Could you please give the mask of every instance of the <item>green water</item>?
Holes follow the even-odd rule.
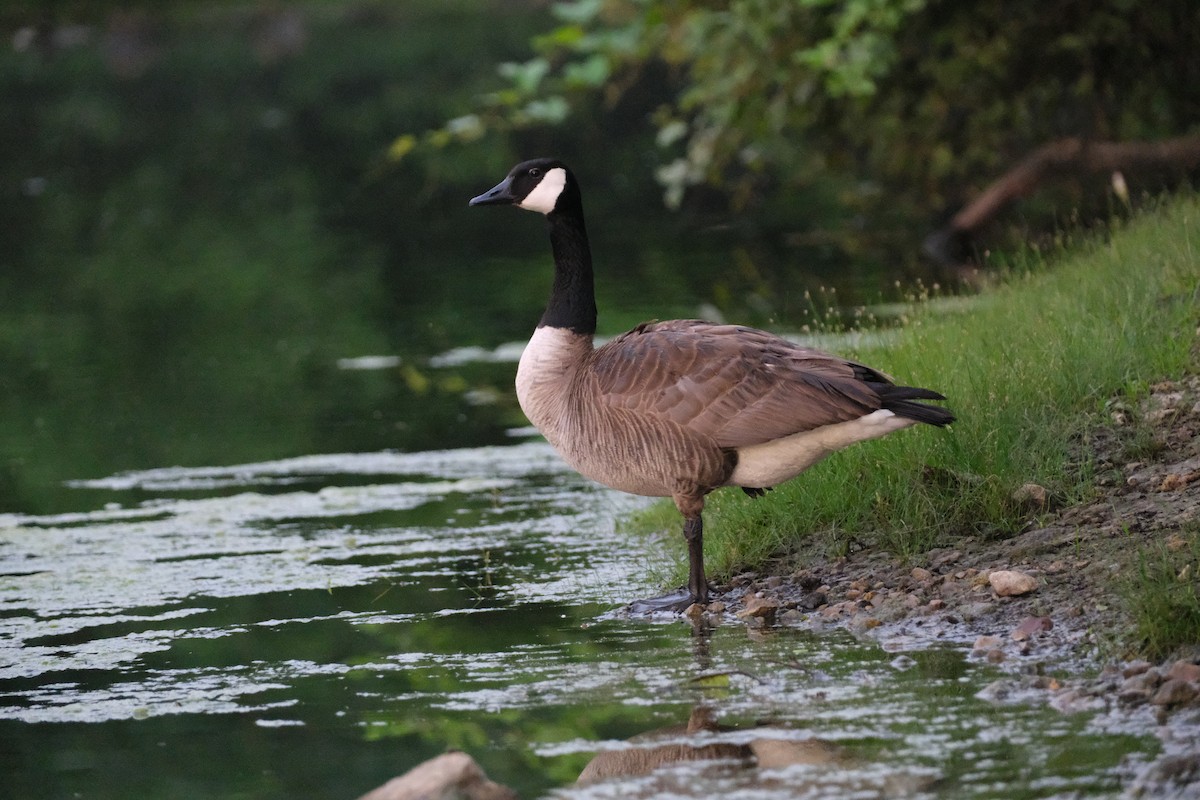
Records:
[[[495,778],[529,797],[708,796],[789,797],[988,797],[1115,796],[1122,756],[1155,751],[1154,741],[1030,704],[993,705],[973,696],[997,675],[952,648],[908,652],[839,634],[819,637],[788,630],[750,631],[735,623],[700,631],[681,621],[630,619],[614,612],[623,601],[655,590],[650,567],[668,557],[660,543],[632,538],[615,523],[642,501],[597,488],[566,472],[546,445],[535,441],[508,446],[411,453],[382,452],[304,457],[228,467],[152,469],[73,484],[94,499],[142,493],[139,502],[98,502],[93,511],[0,517],[0,730],[9,792],[12,797],[354,797],[448,748],[466,749]],[[624,739],[685,722],[696,707],[706,707],[725,729],[666,739],[742,747],[764,740],[806,752],[818,742],[822,758],[768,771],[735,759],[698,762],[582,787],[571,784],[597,752],[620,751]]]

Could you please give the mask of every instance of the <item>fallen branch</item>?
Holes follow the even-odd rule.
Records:
[[[1048,179],[1061,174],[1100,173],[1164,167],[1182,171],[1200,166],[1200,134],[1153,142],[1090,142],[1077,138],[1067,138],[1047,143],[1031,153],[989,186],[955,215],[946,226],[932,233],[926,239],[923,247],[925,254],[944,266],[959,266],[966,260],[974,234],[1012,202],[1030,194]]]

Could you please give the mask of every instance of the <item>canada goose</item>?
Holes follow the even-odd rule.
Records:
[[[946,399],[932,390],[894,385],[889,377],[866,366],[799,345],[758,329],[690,320],[644,323],[597,349],[592,345],[597,320],[591,259],[579,184],[569,169],[556,159],[535,159],[516,165],[499,185],[469,201],[469,205],[512,205],[546,215],[554,261],[554,281],[546,309],[519,361],[515,386],[521,409],[569,465],[584,476],[615,489],[640,495],[672,497],[681,515],[689,557],[688,587],[675,594],[638,604],[639,609],[682,609],[709,599],[702,554],[702,512],[707,494],[722,486],[737,486],[753,496],[792,478],[836,450],[922,422],[943,427],[955,419],[949,411],[913,401]]]

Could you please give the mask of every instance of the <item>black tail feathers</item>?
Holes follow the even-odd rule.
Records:
[[[896,386],[890,385],[873,385],[881,401],[881,407],[903,417],[923,423],[943,427],[952,423],[955,419],[955,415],[945,408],[914,402],[918,400],[945,400],[944,396],[934,391],[916,387]]]

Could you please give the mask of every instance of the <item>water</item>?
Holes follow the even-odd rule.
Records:
[[[1116,797],[1121,759],[1156,749],[1145,734],[1116,732],[1033,704],[992,705],[974,695],[997,675],[953,648],[899,653],[846,635],[816,636],[792,630],[751,631],[736,623],[703,630],[679,621],[629,619],[618,611],[622,602],[657,590],[655,575],[674,551],[620,529],[620,520],[644,501],[598,488],[566,471],[545,443],[429,452],[322,455],[226,467],[153,469],[70,483],[70,489],[100,499],[92,511],[0,515],[0,726],[7,787],[14,797],[354,797],[450,747],[469,751],[493,778],[531,797]],[[581,772],[629,769],[633,751],[660,769],[576,785]],[[682,753],[716,758],[671,762]]]

